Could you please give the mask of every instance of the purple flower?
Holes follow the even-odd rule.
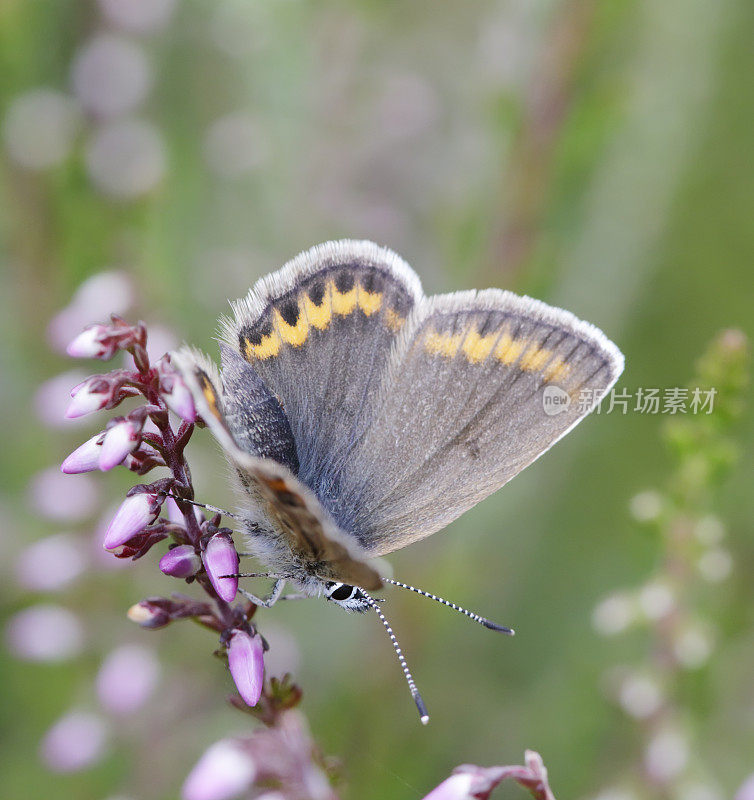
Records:
[[[30,482],[28,489],[29,502],[44,518],[64,522],[78,522],[89,516],[96,507],[99,499],[96,483],[88,476],[82,474],[74,481],[61,473],[59,467],[50,467],[35,475]]]
[[[65,349],[68,355],[75,358],[95,358],[105,360],[112,358],[118,348],[115,342],[110,335],[111,331],[106,325],[96,324],[88,327],[74,338]]]
[[[73,425],[87,425],[87,420],[83,419],[73,420],[65,418],[65,413],[71,398],[71,387],[80,384],[86,377],[84,372],[77,369],[60,374],[42,383],[37,390],[34,397],[34,407],[37,415],[44,425],[53,428],[69,428]]]
[[[126,457],[138,447],[141,439],[141,424],[129,419],[123,419],[108,429],[105,436],[100,449],[99,467],[103,472],[111,469],[121,463]]]
[[[149,525],[157,518],[163,498],[156,494],[148,492],[139,492],[126,498],[112,519],[106,531],[103,543],[104,549],[111,550],[122,545]]]
[[[535,800],[556,800],[548,783],[548,776],[540,755],[534,751],[528,750],[525,753],[525,765],[499,766],[486,768],[468,764],[458,767],[451,776],[426,795],[424,800],[473,800],[477,798],[488,798],[490,794],[503,780],[510,779],[527,789]]]
[[[5,630],[6,646],[19,659],[41,662],[53,662],[62,661],[75,657],[81,652],[84,642],[84,632],[82,624],[72,612],[61,606],[49,604],[41,604],[18,611],[8,622]]]
[[[78,289],[70,304],[55,316],[48,327],[48,340],[56,351],[63,352],[70,341],[83,327],[94,322],[96,309],[107,309],[109,313],[122,314],[134,303],[134,289],[130,278],[125,272],[100,272],[86,280]]]
[[[159,662],[151,649],[138,645],[124,645],[113,650],[105,659],[99,671],[96,681],[97,694],[103,707],[109,712],[116,715],[133,713],[145,704],[152,694],[159,680],[160,668]]]
[[[188,422],[192,423],[196,420],[197,414],[192,395],[182,378],[170,365],[166,359],[162,359],[158,365],[161,382],[160,391],[168,407],[179,416]]]
[[[71,453],[63,462],[61,466],[61,472],[68,474],[77,474],[91,471],[98,468],[100,461],[101,445],[104,433],[100,432],[94,436]]]
[[[202,566],[202,561],[192,545],[180,545],[167,551],[160,560],[159,567],[162,572],[167,575],[178,578],[186,578],[195,575]]]
[[[470,792],[473,781],[472,775],[468,773],[458,773],[452,775],[441,783],[427,795],[425,796],[424,800],[472,800],[472,796]]]
[[[220,740],[206,750],[189,774],[182,788],[182,800],[228,800],[237,796],[250,787],[256,774],[255,764],[250,755],[237,743],[232,740]]]
[[[232,677],[241,697],[248,706],[253,707],[258,703],[262,692],[264,674],[263,647],[261,637],[257,635],[253,636],[244,631],[236,630],[232,632],[228,648],[228,665]]]
[[[203,554],[204,566],[212,584],[219,597],[226,602],[232,602],[236,595],[238,587],[238,577],[221,577],[238,573],[239,558],[232,540],[228,534],[217,533],[209,541]]]
[[[146,629],[156,629],[164,627],[171,622],[171,618],[168,612],[148,600],[143,600],[138,603],[133,605],[128,609],[127,616],[131,621]]]
[[[90,767],[103,756],[106,748],[107,732],[105,723],[98,715],[74,710],[59,719],[46,734],[41,744],[41,755],[48,768],[56,772],[74,772]]]
[[[27,590],[41,592],[57,592],[74,582],[86,568],[88,561],[83,543],[69,533],[58,533],[36,541],[20,552],[15,565],[15,572],[18,583]]]
[[[64,416],[69,419],[77,418],[104,408],[112,398],[112,391],[109,382],[99,377],[93,377],[80,384],[71,391],[72,398]]]

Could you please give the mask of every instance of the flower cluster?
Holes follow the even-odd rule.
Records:
[[[645,656],[640,663],[613,668],[606,677],[607,690],[626,714],[641,725],[644,740],[641,767],[623,786],[608,790],[598,797],[617,795],[632,800],[647,796],[723,798],[723,793],[695,747],[693,723],[694,697],[683,691],[687,681],[707,663],[723,631],[715,625],[718,587],[732,572],[733,558],[724,545],[725,527],[714,511],[715,491],[736,460],[737,450],[730,436],[730,427],[739,415],[747,379],[747,341],[741,332],[729,330],[717,337],[699,363],[695,385],[719,389],[713,413],[668,419],[663,431],[664,441],[675,457],[676,467],[665,489],[640,491],[630,502],[631,515],[655,535],[658,549],[658,566],[645,583],[637,588],[615,592],[602,599],[593,612],[593,626],[603,636],[615,636],[633,628],[645,630],[648,642]]]
[[[556,800],[549,785],[547,771],[539,754],[528,749],[525,754],[525,766],[498,766],[486,768],[470,765],[462,765],[455,769],[452,775],[428,794],[423,800],[487,800],[495,788],[506,779],[512,780],[529,791],[534,800]]]
[[[209,601],[199,601],[179,595],[170,598],[150,597],[130,608],[128,617],[144,628],[157,629],[179,619],[193,619],[218,634],[223,655],[243,702],[252,707],[258,704],[263,691],[265,643],[251,620],[256,606],[246,601],[233,605],[237,595],[239,559],[230,529],[222,527],[219,513],[210,518],[198,513],[193,502],[194,492],[184,452],[198,418],[190,392],[166,354],[153,364],[147,351],[147,333],[144,324],[130,325],[115,315],[109,324],[90,325],[67,346],[69,355],[107,360],[123,350],[131,355],[134,368],[117,368],[107,373],[90,377],[74,387],[66,415],[72,419],[103,409],[116,409],[126,398],[142,397],[144,402],[125,415],[112,418],[104,429],[71,453],[62,464],[63,473],[76,474],[123,465],[141,477],[157,467],[167,467],[171,476],[134,486],[111,519],[104,534],[103,546],[120,559],[140,559],[162,540],[169,540],[168,549],[158,561],[162,573],[201,586]],[[178,418],[176,425],[170,411]]]

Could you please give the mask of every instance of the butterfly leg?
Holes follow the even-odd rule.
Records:
[[[277,579],[270,593],[264,598],[259,598],[251,593],[239,587],[238,591],[247,599],[256,605],[268,608],[272,607],[281,597],[282,592],[285,586],[286,579]]]
[[[311,596],[301,593],[290,593],[292,594],[283,595],[278,599],[282,600],[296,600],[311,599]]]

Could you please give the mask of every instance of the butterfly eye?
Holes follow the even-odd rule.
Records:
[[[337,600],[346,600],[351,598],[354,592],[354,587],[350,585],[334,583],[328,586],[330,599]]]

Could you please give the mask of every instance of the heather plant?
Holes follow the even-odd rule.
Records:
[[[240,795],[269,800],[338,800],[333,785],[338,776],[333,761],[326,759],[313,742],[302,714],[296,710],[303,693],[288,674],[265,678],[264,653],[270,648],[254,619],[258,607],[248,599],[237,600],[240,562],[232,529],[221,525],[224,513],[210,505],[197,503],[185,450],[197,426],[203,426],[188,389],[167,353],[153,363],[147,350],[147,330],[145,324],[130,325],[114,314],[110,323],[87,326],[66,348],[70,356],[108,361],[121,351],[130,354],[133,365],[86,378],[74,387],[65,416],[72,420],[98,411],[115,409],[131,397],[144,401],[125,415],[111,418],[103,430],[86,441],[64,460],[60,469],[67,474],[108,471],[121,464],[141,478],[157,468],[167,468],[169,476],[132,487],[106,527],[102,546],[118,559],[136,561],[146,557],[157,544],[168,542],[157,566],[165,574],[202,589],[203,600],[176,591],[169,597],[149,596],[128,609],[128,619],[147,630],[161,629],[181,620],[192,620],[215,634],[215,654],[226,664],[238,692],[229,702],[262,724],[247,736],[228,737],[213,744],[198,761],[183,784],[183,800],[229,800]],[[485,800],[504,779],[513,779],[539,800],[554,800],[540,756],[528,751],[525,766],[481,768],[464,764],[427,796],[427,800]],[[76,736],[78,727],[96,724],[92,720],[75,718],[58,736]],[[93,740],[92,731],[85,730],[84,740]]]
[[[657,543],[658,555],[654,571],[639,587],[618,590],[605,597],[594,610],[593,623],[599,634],[612,637],[642,631],[641,654],[634,663],[617,666],[606,675],[607,692],[638,726],[639,744],[636,768],[600,797],[652,800],[720,797],[719,776],[707,755],[708,744],[698,738],[699,692],[712,690],[705,669],[725,634],[725,607],[716,599],[734,569],[734,559],[725,544],[725,524],[716,513],[717,499],[724,481],[741,456],[734,432],[745,405],[749,355],[747,338],[738,330],[727,330],[716,336],[698,362],[697,372],[688,389],[689,398],[702,392],[713,392],[715,404],[703,414],[676,414],[665,419],[660,437],[672,460],[672,469],[663,488],[644,490],[631,500],[630,509],[635,521],[646,529]]]

